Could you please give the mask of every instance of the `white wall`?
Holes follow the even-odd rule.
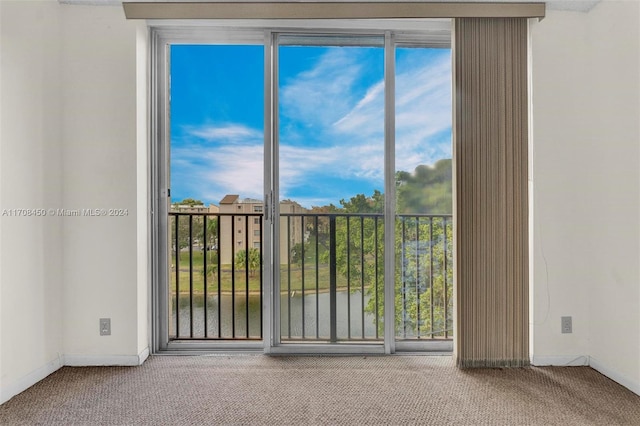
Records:
[[[533,348],[534,364],[588,363],[636,392],[640,392],[640,130],[640,4],[636,2],[601,2],[588,14],[565,12],[549,12],[544,20],[534,25],[532,31],[533,118],[534,124],[534,283]],[[574,334],[560,334],[560,316],[573,315]]]
[[[533,354],[535,358],[546,357],[561,357],[566,361],[588,353],[588,315],[590,272],[586,266],[593,265],[596,254],[585,243],[594,220],[598,219],[598,209],[594,207],[587,179],[594,163],[584,145],[589,133],[586,125],[590,122],[585,111],[590,102],[588,87],[590,82],[585,41],[587,15],[583,13],[547,12],[545,19],[532,27],[532,69],[534,217],[533,299]],[[573,315],[573,334],[560,334],[560,316]]]
[[[61,6],[63,83],[64,89],[62,101],[64,136],[62,152],[64,165],[62,205],[70,209],[94,208],[107,209],[127,209],[127,215],[120,217],[72,217],[64,221],[62,239],[64,249],[63,272],[63,289],[65,308],[63,319],[64,350],[68,362],[103,362],[106,358],[137,355],[139,346],[138,311],[138,278],[137,184],[136,49],[136,22],[125,21],[122,7],[67,6]],[[111,317],[112,335],[107,338],[98,334],[99,318]]]
[[[0,1],[1,31],[0,209],[34,208],[97,209],[121,208],[129,211],[124,217],[0,217],[0,403],[26,388],[62,365],[117,364],[137,364],[144,359],[148,345],[147,326],[147,197],[146,128],[137,124],[146,122],[145,87],[136,83],[146,78],[146,33],[139,23],[126,21],[121,7],[69,6],[50,1]],[[100,337],[98,323],[100,317],[111,317],[112,336]]]
[[[60,208],[62,178],[60,104],[60,54],[58,5],[54,2],[46,2],[34,7],[26,7],[20,2],[0,2],[1,17],[0,30],[2,64],[0,72],[1,89],[0,180],[0,211],[8,209]],[[14,217],[2,215],[0,219],[1,238],[0,291],[1,318],[0,365],[0,402],[58,368],[62,351],[62,264],[63,248],[61,242],[62,220],[54,217]]]
[[[593,75],[591,87],[593,120],[588,144],[598,167],[591,175],[590,184],[593,199],[598,200],[600,215],[592,235],[592,248],[598,249],[596,259],[601,266],[593,270],[590,292],[590,328],[589,351],[591,365],[640,393],[640,2],[603,2],[589,16],[588,50],[592,53],[589,65]]]
[[[137,23],[136,36],[137,41],[136,46],[136,118],[137,194],[136,202],[137,216],[137,262],[137,349],[138,353],[148,352],[149,348],[151,320],[150,316],[151,312],[149,302],[151,269],[151,249],[149,241],[151,223],[150,218],[150,210],[151,200],[149,192],[150,176],[149,124],[150,120],[148,108],[148,84],[150,80],[149,55],[149,32],[145,23]]]

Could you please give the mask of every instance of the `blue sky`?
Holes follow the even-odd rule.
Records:
[[[287,46],[280,48],[279,83],[280,199],[294,199],[306,207],[325,205],[362,193],[369,195],[376,189],[383,190],[384,85],[383,80],[383,49],[359,47],[303,47]],[[171,46],[171,177],[172,201],[189,197],[215,204],[228,192],[259,199],[263,199],[263,46]],[[399,49],[396,54],[396,170],[412,171],[418,164],[432,164],[439,159],[451,157],[451,61],[449,49]]]

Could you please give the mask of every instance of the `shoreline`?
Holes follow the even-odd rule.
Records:
[[[197,295],[203,295],[206,293],[203,291],[195,291],[192,293],[188,291],[179,291],[181,296],[190,294]],[[257,290],[249,290],[249,296],[257,296],[261,294],[261,292]],[[305,289],[305,295],[315,295],[317,290]],[[325,288],[321,289],[318,289],[317,294],[329,293],[331,289]],[[228,296],[234,294],[234,292],[226,290],[220,292],[220,295]],[[336,287],[336,291],[347,291],[349,287],[345,286],[340,287]],[[239,294],[244,295],[247,293],[243,289],[235,291],[236,296]],[[214,296],[218,296],[218,290],[210,292],[207,292],[207,295]],[[303,291],[299,289],[291,291],[295,294]],[[286,292],[281,291],[281,295],[287,294],[289,292],[285,291]],[[170,292],[172,296],[176,294],[174,290]],[[364,289],[367,289],[371,286],[365,286]],[[355,289],[359,290],[360,290],[360,286]],[[354,289],[352,286],[351,289]]]

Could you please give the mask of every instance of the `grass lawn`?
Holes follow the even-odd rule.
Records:
[[[244,292],[247,285],[245,270],[236,270],[234,278],[232,274],[232,265],[224,263],[221,267],[220,284],[222,292],[233,292],[232,277],[235,280],[235,292]],[[281,291],[302,291],[303,273],[301,268],[295,265],[291,265],[290,273],[287,265],[281,265],[280,269],[281,283]],[[194,293],[204,293],[204,272],[203,251],[193,251],[193,271],[192,276]],[[180,293],[188,292],[190,279],[189,272],[190,265],[187,252],[180,255],[180,263],[178,272]],[[305,265],[304,274],[304,285],[305,291],[316,291],[316,271],[315,264]],[[320,264],[318,272],[318,290],[325,290],[329,288],[329,267],[325,264]],[[249,292],[260,292],[260,271],[250,272],[248,282]],[[218,273],[212,272],[207,277],[207,293],[216,293],[218,289]],[[175,294],[176,284],[176,269],[172,267],[170,278],[170,291]],[[337,286],[346,286],[346,278],[338,276],[337,281]],[[172,258],[172,265],[175,265],[175,258]]]

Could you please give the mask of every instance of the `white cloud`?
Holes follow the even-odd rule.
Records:
[[[239,193],[242,197],[263,198],[263,145],[248,141],[227,145],[212,146],[194,141],[182,146],[173,146],[171,159],[173,173],[172,180],[179,184],[180,193],[187,193],[192,197],[216,203],[227,193]],[[383,145],[379,143],[375,144],[316,147],[299,147],[284,145],[280,147],[280,194],[282,198],[292,198],[290,194],[294,187],[312,186],[328,176],[346,181],[355,177],[381,181],[383,170]],[[295,198],[304,205],[323,205],[337,201],[321,196],[311,196],[305,199]],[[363,161],[352,161],[358,157]],[[201,133],[195,130],[192,134]]]
[[[357,50],[346,48],[344,49],[330,49],[319,58],[312,68],[297,75],[292,79],[281,82],[280,97],[282,117],[291,119],[303,121],[309,125],[316,126],[328,126],[350,110],[355,101],[353,91],[362,72],[363,64],[358,61]]]
[[[366,69],[358,65],[359,58],[353,54],[346,56],[343,50],[331,50],[320,59],[315,67],[292,80],[283,88],[286,118],[313,126],[316,138],[328,142],[322,149],[294,148],[293,136],[285,131],[282,136],[281,163],[282,190],[285,196],[290,187],[287,182],[302,184],[308,176],[334,176],[345,180],[362,179],[377,183],[383,181],[384,161],[384,82],[380,80],[370,85],[362,95],[361,82]],[[423,57],[398,64],[396,82],[396,169],[411,171],[419,164],[432,164],[439,159],[451,156],[451,142],[449,137],[452,119],[451,104],[451,62],[449,53],[435,57]]]
[[[280,191],[281,197],[285,198],[289,198],[288,194],[292,187],[302,185],[307,181],[323,175],[339,173],[342,171],[336,165],[335,161],[339,153],[337,147],[315,148],[285,146],[281,146],[279,163]]]
[[[244,142],[248,140],[262,139],[263,135],[261,131],[256,130],[240,124],[229,123],[219,126],[215,126],[211,125],[188,129],[187,133],[195,137],[210,141]]]
[[[263,160],[262,145],[245,145],[224,147],[213,150],[207,150],[200,146],[189,146],[174,149],[172,155],[172,164],[174,169],[179,171],[177,176],[172,176],[172,180],[179,182],[181,191],[189,194],[194,197],[216,203],[229,193],[239,194],[244,197],[263,198]]]
[[[333,125],[337,131],[352,134],[365,135],[369,135],[373,133],[383,134],[384,130],[384,81],[380,81],[369,88],[364,96],[347,114],[336,121]]]
[[[227,123],[219,126],[207,125],[200,127],[186,129],[186,138],[172,146],[171,160],[174,186],[179,185],[172,192],[216,203],[229,193],[237,193],[244,197],[263,198],[263,132],[238,123]]]
[[[368,181],[378,187],[383,180],[384,168],[384,81],[376,81],[366,88],[362,87],[363,76],[367,71],[356,51],[349,49],[329,49],[312,68],[282,83],[280,96],[282,117],[280,123],[280,198],[294,198],[305,206],[338,203],[334,195],[343,188],[326,188],[329,184],[321,181],[331,179],[331,185],[347,187],[353,180]],[[263,132],[238,123],[186,129],[185,145],[172,147],[172,169],[179,171],[173,175],[194,197],[217,203],[226,193],[236,193],[244,197],[263,199]],[[396,169],[410,171],[420,164],[432,164],[438,159],[452,156],[449,135],[451,128],[451,72],[449,55],[441,55],[436,59],[399,63],[396,83]],[[325,188],[324,192],[313,193],[308,189],[309,197],[301,196],[297,188]]]
[[[398,64],[396,82],[396,169],[412,171],[418,164],[432,164],[439,159],[451,156],[450,140],[440,140],[442,134],[450,131],[452,119],[451,88],[451,68],[449,55],[441,55],[437,60],[429,59],[408,64]],[[383,139],[384,102],[384,82],[378,82],[369,88],[365,96],[346,114],[334,123],[334,128],[338,131],[351,135],[355,144],[365,145],[377,136],[377,140]],[[364,157],[357,157],[360,162],[367,164],[366,153]],[[372,162],[370,166],[377,166],[378,162]],[[371,175],[377,176],[372,170]]]

